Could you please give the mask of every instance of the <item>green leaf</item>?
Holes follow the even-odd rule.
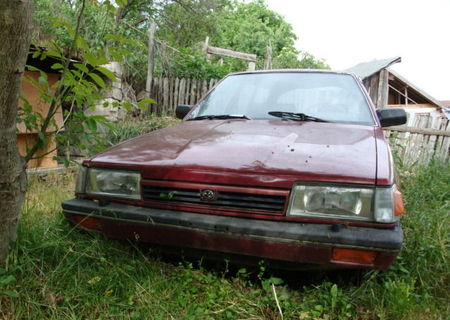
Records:
[[[56,63],[52,65],[51,68],[51,69],[56,70],[63,69],[64,67],[63,65],[59,63]]]
[[[35,72],[40,72],[41,70],[37,68],[30,65],[28,65],[26,66],[27,70]]]
[[[58,58],[62,58],[61,52],[60,54],[59,52],[52,50],[48,50],[46,51],[48,56],[50,56]]]
[[[107,69],[104,67],[97,67],[96,70],[97,70],[107,77],[112,81],[115,81],[116,79],[116,78],[115,74],[111,71]]]
[[[47,79],[44,77],[40,76],[38,79],[39,84],[44,85],[48,84],[47,83]]]
[[[83,38],[79,36],[78,36],[76,40],[76,45],[77,47],[87,51],[88,50],[90,49],[88,44],[86,40]]]
[[[337,297],[338,293],[338,288],[336,284],[333,284],[333,285],[330,290],[331,295],[333,298]]]
[[[120,7],[124,7],[127,3],[129,1],[125,0],[117,0],[115,1],[118,6]]]
[[[9,290],[5,290],[5,291],[0,292],[4,295],[14,298],[18,298],[20,296],[17,293]]]
[[[122,102],[122,107],[128,111],[132,109],[133,105],[132,103],[128,102],[124,102],[123,104]]]
[[[16,281],[16,278],[14,276],[10,275],[5,277],[0,278],[0,284],[5,285],[7,285]]]
[[[102,78],[96,74],[94,73],[89,73],[88,75],[90,76],[99,87],[104,88],[106,87],[106,85]]]
[[[113,51],[109,53],[111,54],[111,55],[115,61],[122,62],[123,60],[123,56],[119,53],[115,51]]]
[[[66,168],[69,167],[70,163],[70,162],[67,158],[63,157],[65,158],[62,158],[64,167]]]
[[[69,29],[73,29],[72,25],[70,23],[64,22],[60,20],[58,20],[53,23],[54,28],[55,27],[63,27]]]
[[[115,125],[111,123],[107,122],[103,122],[103,125],[110,129],[110,130],[114,130],[115,129]]]
[[[149,103],[154,104],[156,103],[156,101],[152,99],[148,98],[149,99],[144,99],[138,102],[137,101],[137,105],[140,109],[144,110],[148,107],[147,106]]]
[[[98,66],[99,65],[97,57],[92,53],[90,52],[86,52],[84,55],[84,59],[85,59],[87,63],[94,67]]]
[[[139,103],[143,103],[148,104],[148,103],[155,104],[157,103],[154,99],[148,98],[144,99],[143,99],[139,101]]]
[[[41,148],[42,148],[46,146],[48,142],[48,141],[44,133],[42,132],[38,132],[38,138],[39,138],[36,143],[40,149]]]
[[[95,120],[91,118],[88,118],[87,121],[87,125],[88,127],[92,132],[96,132],[97,130],[97,124]]]
[[[270,283],[275,285],[279,285],[283,284],[283,280],[280,278],[275,277],[271,277],[269,280]]]
[[[85,73],[89,73],[89,70],[84,64],[76,63],[73,65],[78,69]]]

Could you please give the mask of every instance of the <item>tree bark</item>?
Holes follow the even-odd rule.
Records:
[[[17,108],[21,82],[21,77],[23,73],[31,38],[32,16],[31,0],[0,0],[0,121],[0,265],[5,263],[11,242],[15,240],[18,221],[26,189],[26,175],[24,161],[20,156],[17,148],[16,125]]]

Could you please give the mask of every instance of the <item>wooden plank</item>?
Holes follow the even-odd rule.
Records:
[[[159,88],[158,84],[159,80],[159,78],[154,78],[152,81],[152,85],[151,90],[152,94],[152,98],[156,100],[156,104],[154,104],[150,107],[149,112],[149,113],[153,113],[157,106],[160,102],[159,91],[158,93]]]
[[[156,23],[154,22],[153,21],[150,25],[148,32],[148,44],[147,67],[146,90],[146,97],[149,98],[152,96],[151,87],[152,82],[153,78],[154,64],[154,45],[155,39]],[[151,111],[152,106],[153,105],[149,103],[147,106],[147,112]]]
[[[194,105],[196,101],[196,95],[195,97],[196,91],[197,83],[196,79],[191,79],[191,88],[189,96],[189,100],[188,104],[190,105]]]
[[[376,102],[376,107],[377,109],[384,108],[387,106],[388,98],[388,71],[384,69],[380,71],[379,76],[378,94]]]
[[[212,79],[209,81],[208,90],[208,91],[212,89],[217,82],[217,81],[216,79]]]
[[[411,133],[410,144],[410,152],[408,155],[408,164],[412,164],[419,161],[420,151],[420,147],[421,139],[420,134],[416,133]],[[420,128],[423,124],[424,123],[422,115],[418,115],[415,120],[415,127],[416,127]]]
[[[201,80],[196,79],[194,80],[196,84],[195,87],[194,96],[194,100],[193,104],[195,105],[199,99],[201,87]]]
[[[202,87],[202,92],[201,96],[200,100],[201,99],[205,96],[208,91],[208,84],[207,80],[203,80]]]
[[[400,132],[406,132],[419,134],[426,135],[430,135],[443,136],[450,137],[450,130],[427,129],[423,129],[414,127],[402,126],[395,126],[391,127],[387,127],[382,129],[385,130]]]
[[[179,104],[179,78],[177,78],[175,79],[174,88],[174,103],[175,109]]]
[[[436,144],[438,135],[429,135],[428,138],[428,143],[426,149],[425,155],[426,159],[426,162],[429,163],[429,162],[435,153],[436,149]],[[431,129],[434,129],[438,130],[440,129],[441,119],[436,117],[432,119]]]
[[[379,76],[379,75],[380,74],[375,74],[370,77],[370,97],[375,107],[377,107],[376,104],[378,97]]]
[[[410,108],[428,108],[437,109],[436,106],[435,106],[431,104],[411,104],[411,103],[407,105],[403,104],[391,104],[387,105],[387,107],[398,108],[403,108],[407,109]]]
[[[197,93],[196,102],[195,101],[196,105],[200,100],[203,94],[203,80],[199,79],[197,82]]]
[[[174,85],[174,78],[169,78],[169,104],[166,112],[171,114],[174,109],[173,101],[174,95],[173,89]]]
[[[368,77],[370,78],[367,78],[361,81],[363,81],[364,88],[365,87],[370,97],[371,90],[370,85],[370,79],[372,78]]]
[[[185,83],[186,81],[183,77],[181,80],[180,78],[179,91],[179,103],[180,105],[184,105],[185,103],[185,88],[186,84]]]
[[[270,43],[266,48],[266,53],[264,63],[264,68],[265,70],[269,70],[272,69],[272,47]]]
[[[450,137],[443,137],[443,140],[441,149],[440,158],[445,160],[449,158],[450,144]],[[446,125],[446,130],[449,130],[450,132],[450,121],[447,120]]]
[[[189,105],[189,97],[191,86],[191,79],[186,79],[185,95],[183,104],[188,105]]]
[[[159,114],[167,113],[170,108],[169,101],[169,94],[170,96],[169,87],[169,80],[168,78],[164,78],[163,90],[164,94],[164,103],[161,109],[160,111],[159,109]]]
[[[445,137],[443,144],[442,151],[442,158],[443,160],[447,160],[449,157],[450,141],[450,137]]]
[[[257,54],[252,54],[240,52],[222,48],[215,47],[207,45],[206,50],[206,52],[210,54],[214,54],[231,57],[249,61],[256,62],[257,58]]]

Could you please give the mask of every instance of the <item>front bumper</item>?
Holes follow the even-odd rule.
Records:
[[[87,199],[73,199],[62,203],[63,212],[67,219],[73,223],[104,234],[109,238],[135,240],[157,244],[208,250],[290,262],[379,269],[385,269],[393,262],[402,245],[403,233],[399,225],[392,229],[381,229],[362,227],[333,226],[328,224],[320,224],[274,221],[164,210],[114,203],[101,204]],[[361,261],[335,254],[338,250],[349,252],[371,252],[373,259]]]

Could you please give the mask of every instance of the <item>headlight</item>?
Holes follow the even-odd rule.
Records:
[[[80,166],[76,182],[75,193],[79,194],[84,193],[85,193],[86,175],[87,171],[87,167],[83,166]]]
[[[398,220],[398,215],[404,212],[396,212],[396,201],[402,201],[401,206],[403,207],[403,199],[396,199],[395,195],[399,193],[395,185],[391,186],[393,187],[376,188],[375,200],[374,217],[375,221],[383,223],[391,223]]]
[[[394,200],[393,195],[395,190],[395,186],[386,188],[377,188],[350,186],[332,186],[308,185],[297,183],[293,187],[288,214],[289,216],[318,217],[332,219],[359,220],[360,221],[375,221],[385,223],[391,223],[398,220],[394,213]]]
[[[77,182],[77,191],[81,193],[111,197],[134,199],[141,199],[140,188],[140,172],[108,169],[90,168],[85,169],[84,179],[79,177],[83,175],[83,171],[80,172]],[[83,182],[84,184],[84,192],[82,186]]]

